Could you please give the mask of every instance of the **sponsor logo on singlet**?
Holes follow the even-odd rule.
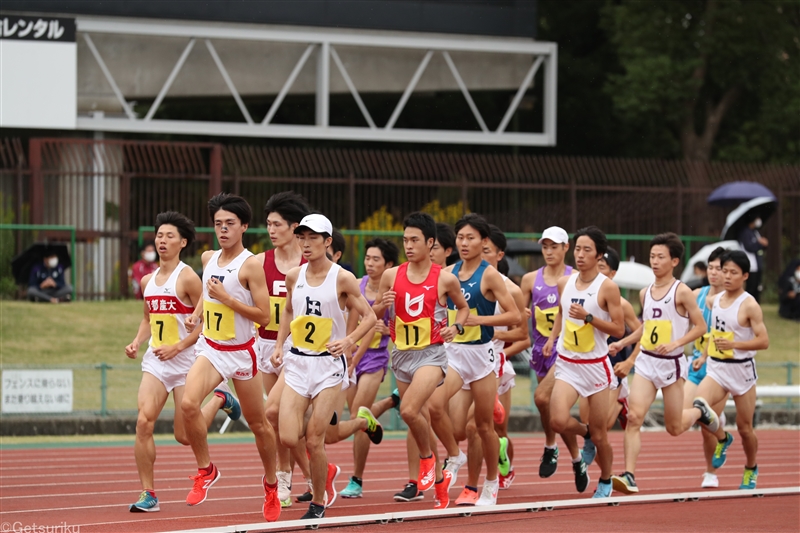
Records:
[[[405,309],[409,316],[415,317],[418,316],[422,313],[424,306],[424,294],[412,298],[410,294],[406,293],[405,298]]]

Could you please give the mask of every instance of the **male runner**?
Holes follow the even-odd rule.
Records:
[[[291,331],[291,349],[285,356],[284,378],[286,383],[280,403],[279,431],[283,444],[290,448],[295,448],[304,434],[309,454],[313,489],[313,498],[303,519],[324,518],[328,462],[324,447],[325,435],[335,411],[334,404],[348,375],[346,357],[352,347],[374,327],[376,319],[359,289],[355,277],[328,259],[326,253],[333,231],[330,221],[321,214],[306,215],[294,231],[299,237],[304,258],[309,262],[288,272],[286,279],[287,298],[271,362],[277,369],[284,361],[283,346]],[[343,312],[345,308],[359,315],[362,323],[348,336]],[[304,420],[309,404],[313,407],[307,425]]]
[[[608,398],[612,372],[607,355],[607,339],[610,335],[621,337],[625,330],[619,287],[599,272],[598,262],[608,248],[605,234],[594,225],[576,231],[574,253],[577,271],[558,280],[559,304],[554,327],[541,353],[546,357],[552,356],[554,341],[558,338],[555,378],[550,404],[551,426],[559,434],[583,435],[592,439],[597,448],[597,461],[602,473],[593,498],[609,497],[611,493],[612,450],[608,441],[606,424],[609,402]],[[579,422],[571,416],[570,409],[579,397],[587,397],[589,402],[589,425]],[[581,458],[580,464],[585,474],[586,467]]]
[[[459,333],[447,347],[448,365],[452,372],[448,372],[443,387],[435,391],[429,403],[432,427],[450,455],[459,448],[454,433],[465,434],[469,403],[464,400],[452,403],[448,404],[464,385],[468,385],[474,404],[475,422],[482,446],[487,472],[481,496],[477,498],[477,487],[467,486],[456,501],[456,505],[495,505],[499,488],[498,472],[499,442],[492,422],[497,394],[497,380],[495,376],[495,362],[501,355],[495,353],[492,341],[495,326],[514,326],[520,322],[521,316],[513,299],[509,293],[502,276],[480,256],[489,239],[490,229],[484,218],[475,214],[467,214],[455,224],[460,261],[446,269],[458,278],[462,292],[470,309],[470,314]],[[448,313],[452,318],[456,315],[458,303],[448,300]],[[495,315],[496,302],[504,309],[501,314]]]
[[[285,283],[286,275],[291,269],[306,263],[294,230],[302,219],[311,211],[304,197],[291,191],[274,194],[264,206],[267,227],[273,248],[255,256],[262,264],[272,308],[272,321],[267,325],[258,327],[257,352],[259,356],[258,366],[268,398],[266,408],[268,413],[272,404],[277,412],[285,380],[279,380],[282,368],[275,368],[270,361],[276,342],[280,319],[287,295]],[[289,450],[281,444],[279,436],[276,432],[278,495],[282,508],[291,506],[292,471]],[[311,477],[306,454],[300,450],[294,457],[309,485]],[[278,432],[278,424],[274,423],[273,428]]]
[[[374,329],[361,343],[353,359],[357,383],[347,389],[348,401],[351,418],[355,418],[359,411],[369,410],[370,417],[377,418],[381,414],[372,412],[369,408],[373,406],[380,386],[384,379],[388,367],[389,357],[388,345],[389,341],[388,312],[383,318],[377,321]],[[361,279],[360,290],[371,307],[375,303],[382,275],[384,271],[397,265],[399,261],[399,249],[393,242],[380,238],[369,240],[365,245],[364,263],[367,274]],[[353,442],[354,472],[346,488],[341,491],[341,496],[345,498],[357,498],[362,496],[363,488],[363,475],[370,446],[370,440],[366,432],[355,432]]]
[[[436,480],[436,461],[432,452],[436,443],[430,439],[430,424],[423,408],[438,386],[442,384],[447,373],[448,362],[443,343],[451,341],[463,328],[463,324],[469,315],[469,309],[457,278],[431,261],[431,250],[436,238],[436,226],[432,217],[426,213],[414,212],[404,220],[404,249],[408,262],[384,272],[373,309],[377,317],[382,317],[386,310],[390,310],[390,333],[394,346],[392,353],[392,368],[397,381],[401,400],[400,413],[414,437],[419,453],[419,472],[416,484],[419,491],[428,490],[436,482],[444,485],[436,488],[437,495],[447,492],[453,477],[449,471]],[[447,327],[447,299],[453,300],[456,310],[454,323]]]
[[[203,332],[196,344],[197,357],[187,376],[185,392],[181,404],[186,426],[186,432],[197,462],[198,474],[192,477],[194,484],[187,498],[187,505],[197,505],[206,500],[208,490],[220,477],[220,472],[210,459],[207,440],[207,429],[200,412],[200,402],[223,380],[232,379],[246,420],[255,437],[257,447],[264,469],[262,483],[265,493],[262,513],[266,521],[276,521],[280,514],[280,503],[277,495],[275,434],[265,418],[262,383],[255,379],[258,373],[253,322],[267,326],[270,321],[270,301],[262,266],[242,244],[242,238],[252,218],[251,207],[242,197],[222,192],[209,200],[208,208],[215,227],[215,233],[221,249],[203,253],[203,301],[185,321],[188,332],[203,322]]]
[[[613,478],[614,489],[627,494],[638,493],[634,472],[641,445],[640,429],[645,416],[656,397],[658,389],[662,389],[664,409],[664,423],[668,433],[674,436],[682,433],[681,424],[684,396],[683,388],[688,367],[683,350],[685,345],[702,337],[707,328],[695,297],[687,286],[673,277],[673,270],[679,265],[684,253],[684,247],[678,236],[672,232],[655,235],[650,244],[650,265],[655,276],[655,282],[640,292],[644,323],[629,338],[640,338],[640,354],[635,361],[635,372],[628,400],[628,422],[625,431],[625,473]]]
[[[159,253],[159,266],[156,271],[143,277],[144,316],[133,342],[125,348],[127,357],[135,359],[141,343],[150,338],[149,346],[142,360],[142,379],[138,394],[138,415],[134,451],[143,491],[138,501],[129,507],[130,512],[155,512],[161,509],[155,492],[153,469],[156,457],[153,433],[155,423],[171,391],[175,405],[180,407],[184,392],[186,376],[195,359],[194,346],[200,333],[199,329],[191,333],[186,332],[184,320],[191,314],[202,295],[202,282],[192,269],[180,260],[180,252],[192,243],[195,237],[194,223],[178,212],[165,212],[158,215],[155,223],[156,239],[154,244]],[[238,402],[223,382],[201,412],[207,426],[211,424],[218,409],[225,409],[234,421],[242,414]],[[176,408],[174,415],[174,438],[182,444],[188,445],[182,411]]]
[[[558,305],[557,281],[562,277],[571,275],[573,268],[565,264],[565,257],[569,247],[569,236],[565,230],[555,225],[546,229],[539,240],[545,262],[545,266],[533,272],[525,274],[521,281],[521,289],[532,316],[532,353],[530,365],[536,374],[538,383],[534,392],[534,401],[539,412],[545,437],[544,452],[540,459],[539,476],[546,479],[557,471],[559,453],[555,435],[550,423],[550,400],[554,384],[555,361],[558,354],[554,352],[545,358],[542,349],[553,331]],[[588,485],[589,481],[585,466],[581,464],[581,457],[575,436],[569,435],[561,435],[571,457],[577,492],[583,492]]]
[[[395,494],[393,498],[395,501],[406,502],[418,501],[424,499],[424,493],[418,489],[417,482],[419,475],[419,452],[412,432],[408,431],[406,435],[406,444],[409,472],[409,481],[401,491]],[[448,260],[452,255],[455,244],[455,233],[449,224],[438,222],[436,226],[436,237],[430,255],[432,263],[444,267],[448,266]],[[467,460],[467,456],[459,448],[457,456],[446,458],[443,466],[440,460],[437,446],[433,446],[433,451],[437,466],[437,470],[441,470],[442,466],[449,471],[452,476],[451,484],[455,483],[459,469]],[[423,410],[425,418],[429,421],[428,405],[424,405]],[[435,433],[430,428],[430,442],[436,442]],[[444,494],[443,486],[437,489]]]
[[[720,259],[725,291],[713,297],[711,341],[707,343],[704,355],[692,363],[697,369],[710,357],[707,366],[707,374],[697,389],[697,397],[692,408],[683,412],[683,430],[689,429],[697,420],[705,425],[719,439],[712,466],[719,468],[725,463],[728,447],[733,443],[733,437],[722,428],[716,412],[709,407],[713,405],[723,405],[728,395],[732,394],[736,407],[736,421],[746,458],[746,463],[740,489],[755,489],[758,475],[757,458],[758,441],[752,424],[756,401],[756,366],[754,358],[758,350],[766,350],[769,346],[769,339],[761,308],[754,298],[744,290],[750,267],[748,256],[743,251],[731,251],[724,254]]]
[[[510,410],[510,391],[514,376],[513,367],[507,359],[506,348],[515,345],[513,353],[517,353],[530,346],[530,338],[528,334],[527,320],[521,320],[518,324],[512,327],[500,326],[494,327],[493,346],[496,357],[494,370],[498,381],[498,394],[503,410],[500,422],[495,414],[494,427],[499,436],[499,452],[498,471],[501,489],[508,488],[513,480],[513,447],[507,432],[507,421]],[[473,405],[470,409],[466,426],[466,434],[468,442],[468,487],[477,487],[483,456],[482,444],[475,421]],[[503,261],[507,242],[504,233],[496,226],[489,223],[489,240],[483,247],[482,258],[497,270],[501,261],[505,263],[507,272],[507,262]],[[503,280],[520,313],[521,318],[525,316],[526,305],[520,288],[501,272]],[[495,304],[495,315],[503,314],[503,310],[499,302]],[[471,496],[473,490],[466,493]],[[465,392],[462,387],[461,395]]]
[[[684,389],[684,409],[691,409],[696,396],[697,388],[706,375],[706,363],[702,364],[696,370],[694,362],[702,356],[712,328],[712,312],[713,300],[716,295],[724,291],[720,258],[726,251],[723,247],[718,247],[709,255],[706,273],[709,285],[693,290],[694,294],[707,326],[707,334],[696,340],[693,346],[693,355]],[[703,450],[706,463],[706,467],[701,484],[701,488],[716,488],[720,485],[713,463],[713,457],[718,443],[714,435],[706,430],[702,430]],[[714,410],[720,414],[720,426],[725,427],[725,416],[724,409],[727,398],[716,405],[712,406]]]

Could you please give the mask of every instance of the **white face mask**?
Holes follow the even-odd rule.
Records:
[[[148,262],[155,262],[157,258],[157,253],[153,251],[149,251],[144,253],[144,260]]]
[[[59,262],[57,257],[53,257],[49,259],[48,258],[47,263],[48,267],[52,269],[57,267]]]
[[[761,228],[763,223],[761,219],[760,218],[756,218],[754,222],[755,222],[755,228]]]
[[[800,270],[796,270],[794,274],[795,279],[800,282]]]

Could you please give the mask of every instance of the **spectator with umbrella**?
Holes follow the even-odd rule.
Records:
[[[29,300],[35,302],[44,302],[57,303],[70,301],[73,289],[66,279],[65,274],[65,268],[70,266],[68,254],[63,264],[60,256],[67,252],[65,246],[53,246],[39,247],[35,246],[25,252],[23,256],[35,247],[42,258],[32,265],[28,279],[28,286],[27,295]],[[63,253],[59,252],[63,247]]]

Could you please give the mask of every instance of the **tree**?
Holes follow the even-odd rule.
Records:
[[[623,0],[608,2],[602,10],[602,25],[615,48],[623,73],[608,75],[605,87],[618,114],[651,141],[651,146],[660,146],[653,155],[664,157],[680,155],[690,161],[708,161],[716,154],[728,159],[797,161],[800,157],[800,31],[800,0],[747,1],[743,0],[676,0],[660,2]],[[721,128],[733,115],[737,120],[725,131]],[[716,146],[721,138],[724,145]]]

